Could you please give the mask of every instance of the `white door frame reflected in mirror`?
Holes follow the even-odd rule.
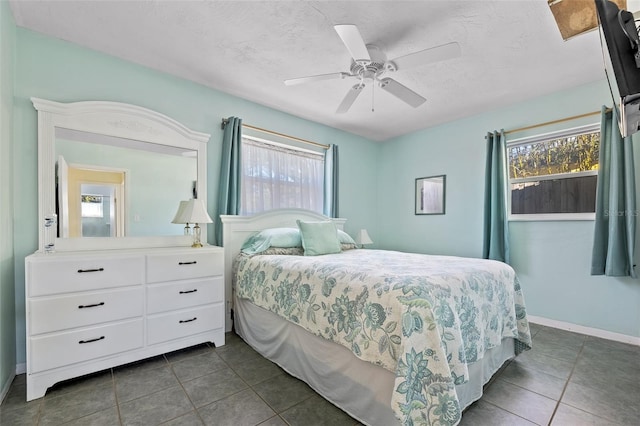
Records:
[[[124,237],[126,233],[125,213],[127,204],[126,200],[127,170],[111,169],[97,169],[93,167],[73,164],[67,164],[62,156],[58,156],[58,161],[65,163],[62,167],[58,164],[58,192],[66,195],[58,198],[58,216],[64,222],[64,226],[60,226],[60,238],[91,237]],[[109,214],[109,222],[110,232],[106,235],[95,234],[90,236],[83,230],[88,223],[83,212],[83,195],[106,195],[112,194],[112,202],[109,209],[114,211]],[[87,188],[93,188],[92,190],[86,191]]]

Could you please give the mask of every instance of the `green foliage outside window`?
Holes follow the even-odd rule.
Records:
[[[511,179],[516,179],[555,174],[580,172],[598,169],[600,132],[593,132],[573,136],[514,146],[508,148],[509,162],[509,175]]]

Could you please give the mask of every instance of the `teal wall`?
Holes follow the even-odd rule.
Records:
[[[0,307],[0,393],[15,372],[16,362],[15,337],[16,330],[15,311],[15,284],[14,280],[13,227],[13,130],[12,118],[13,90],[14,84],[13,79],[15,40],[16,29],[8,3],[3,1],[0,5],[0,155]]]
[[[336,143],[340,151],[340,215],[349,218],[345,229],[352,234],[362,226],[374,229],[375,217],[372,213],[377,203],[375,186],[379,145],[363,138],[299,118],[184,80],[21,28],[17,28],[14,111],[15,155],[14,179],[21,184],[15,201],[15,229],[20,229],[20,238],[15,241],[16,322],[17,363],[25,363],[24,290],[24,257],[37,250],[37,114],[30,101],[31,96],[63,102],[94,100],[114,101],[134,104],[160,112],[195,130],[211,134],[208,150],[207,168],[208,176],[208,209],[212,216],[216,209],[222,131],[220,125],[222,117],[239,116],[246,123],[326,144]],[[209,226],[209,243],[213,243],[213,227]]]
[[[608,88],[604,80],[572,89],[400,137],[383,144],[381,155],[385,160],[379,164],[378,240],[380,245],[388,249],[478,257],[482,254],[482,234],[485,154],[485,134],[494,129],[514,129],[599,110],[603,104],[612,105]],[[640,282],[630,278],[590,277],[590,264],[593,235],[593,221],[511,222],[509,226],[512,263],[522,282],[529,314],[555,320],[640,337]],[[446,214],[442,216],[414,216],[414,178],[439,174],[447,174],[446,201]],[[511,139],[599,121],[600,116],[587,118],[510,135]],[[636,134],[635,159],[636,169],[640,171],[640,145]]]

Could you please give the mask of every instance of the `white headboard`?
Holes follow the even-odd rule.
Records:
[[[313,221],[322,221],[329,220],[333,221],[338,229],[342,230],[347,219],[341,218],[330,218],[312,211],[301,209],[276,209],[250,216],[220,215],[223,226],[223,244],[225,260],[225,288],[226,306],[233,306],[232,287],[232,266],[234,258],[239,254],[243,243],[249,236],[261,230],[270,228],[287,227],[297,228],[296,220]],[[231,331],[232,321],[229,310],[227,308],[226,321],[226,331]]]

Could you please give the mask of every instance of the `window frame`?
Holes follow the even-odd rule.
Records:
[[[506,150],[505,155],[507,179],[506,192],[507,190],[507,221],[512,222],[558,221],[591,221],[595,220],[595,212],[579,213],[549,213],[527,214],[512,214],[511,210],[512,204],[512,198],[511,183],[517,183],[556,179],[560,176],[564,175],[568,177],[590,176],[598,174],[598,170],[577,172],[573,173],[564,173],[524,178],[511,179],[509,172],[509,159],[508,150],[513,147],[522,145],[533,144],[550,140],[574,136],[580,134],[599,132],[601,131],[601,123],[597,122],[552,132],[519,138],[511,141],[506,141],[505,148]]]

